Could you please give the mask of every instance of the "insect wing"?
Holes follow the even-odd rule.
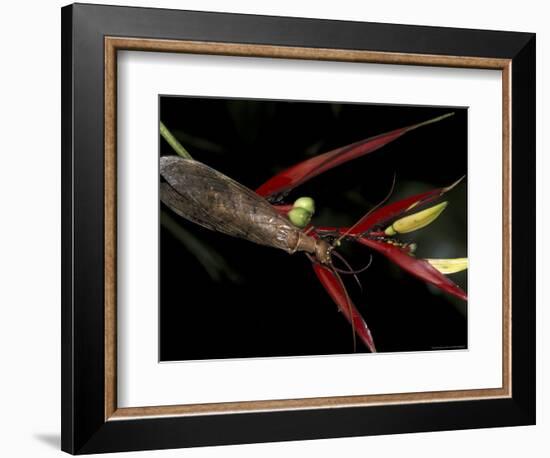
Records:
[[[161,157],[161,174],[166,181],[160,186],[161,199],[179,215],[206,228],[233,236],[246,239],[256,243],[282,249],[288,252],[292,250],[289,241],[291,235],[297,231],[286,218],[275,211],[267,201],[245,186],[200,162],[173,156]]]

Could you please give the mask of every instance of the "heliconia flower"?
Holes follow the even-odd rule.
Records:
[[[433,202],[455,187],[462,179],[449,186],[421,193],[375,209],[368,213],[351,228],[322,228],[310,226],[298,217],[299,228],[306,224],[304,230],[313,235],[331,232],[350,240],[354,240],[379,252],[406,271],[420,279],[464,300],[468,299],[466,293],[445,275],[458,272],[467,268],[467,258],[449,259],[419,259],[414,256],[416,243],[402,243],[395,238],[396,235],[415,231],[427,226],[437,219],[447,206],[447,202],[429,206]],[[442,120],[454,114],[450,113],[427,121],[362,140],[311,158],[288,168],[268,180],[255,191],[267,199],[284,195],[297,186],[320,174],[346,162],[375,151],[414,129]],[[373,338],[366,323],[349,297],[342,282],[333,271],[318,263],[313,263],[314,270],[325,289],[354,328],[355,332],[371,352],[376,352]],[[295,205],[274,204],[274,208],[282,214],[289,216],[290,211],[297,213]]]
[[[435,286],[440,289],[461,299],[468,300],[465,292],[445,275],[455,273],[467,268],[467,258],[451,259],[421,259],[415,257],[416,243],[403,243],[395,237],[401,233],[406,233],[421,229],[436,220],[447,206],[447,201],[436,205],[426,206],[432,201],[454,187],[456,183],[450,187],[443,188],[416,195],[382,207],[369,214],[351,228],[315,227],[318,234],[331,233],[348,238],[377,251],[406,271],[420,279]]]

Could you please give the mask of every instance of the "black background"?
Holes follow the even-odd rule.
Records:
[[[315,197],[317,211],[313,223],[319,225],[351,225],[389,192],[394,172],[398,180],[391,201],[435,187],[446,186],[467,173],[467,108],[398,106],[212,99],[162,96],[160,100],[160,118],[194,157],[253,189],[284,168],[312,156],[361,139],[420,122],[453,111],[453,117],[411,132],[376,152],[336,168],[295,189],[288,197],[288,202],[305,195]],[[293,255],[209,231],[179,217],[162,204],[160,246],[160,357],[162,361],[179,360],[351,353],[354,349],[351,328],[319,283],[304,255]],[[348,291],[369,325],[379,352],[412,351],[467,347],[466,303],[433,288],[402,271],[381,255],[374,253],[372,267],[360,275],[364,293],[348,278]],[[418,257],[462,257],[467,255],[467,185],[465,180],[445,197],[451,203],[438,220],[425,228],[400,238],[418,242]],[[370,253],[368,248],[348,243],[339,250],[357,268],[368,262]],[[451,276],[465,290],[467,276],[466,272]],[[161,139],[160,154],[174,154],[170,146]],[[202,262],[188,248],[199,243]],[[357,352],[368,351],[358,340]]]

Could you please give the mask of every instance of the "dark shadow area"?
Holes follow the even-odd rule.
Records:
[[[32,435],[35,439],[52,448],[60,450],[61,448],[61,438],[60,434],[56,433],[39,433]]]

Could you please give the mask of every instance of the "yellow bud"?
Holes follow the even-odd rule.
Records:
[[[386,235],[391,236],[395,235],[396,233],[392,226],[388,226],[384,231]]]
[[[288,212],[288,217],[291,222],[296,226],[300,228],[306,227],[309,223],[311,219],[311,213],[306,210],[302,208],[294,208]]]
[[[418,212],[404,217],[395,221],[392,225],[385,229],[385,234],[391,236],[397,233],[402,234],[411,232],[422,228],[433,222],[443,211],[446,207],[448,203],[446,201]]]
[[[442,274],[451,274],[460,272],[468,268],[468,258],[456,258],[454,259],[426,259],[427,263],[428,262]]]
[[[314,200],[310,197],[300,197],[294,202],[293,207],[296,208],[301,208],[307,211],[312,214],[316,213],[315,212],[315,205]]]

